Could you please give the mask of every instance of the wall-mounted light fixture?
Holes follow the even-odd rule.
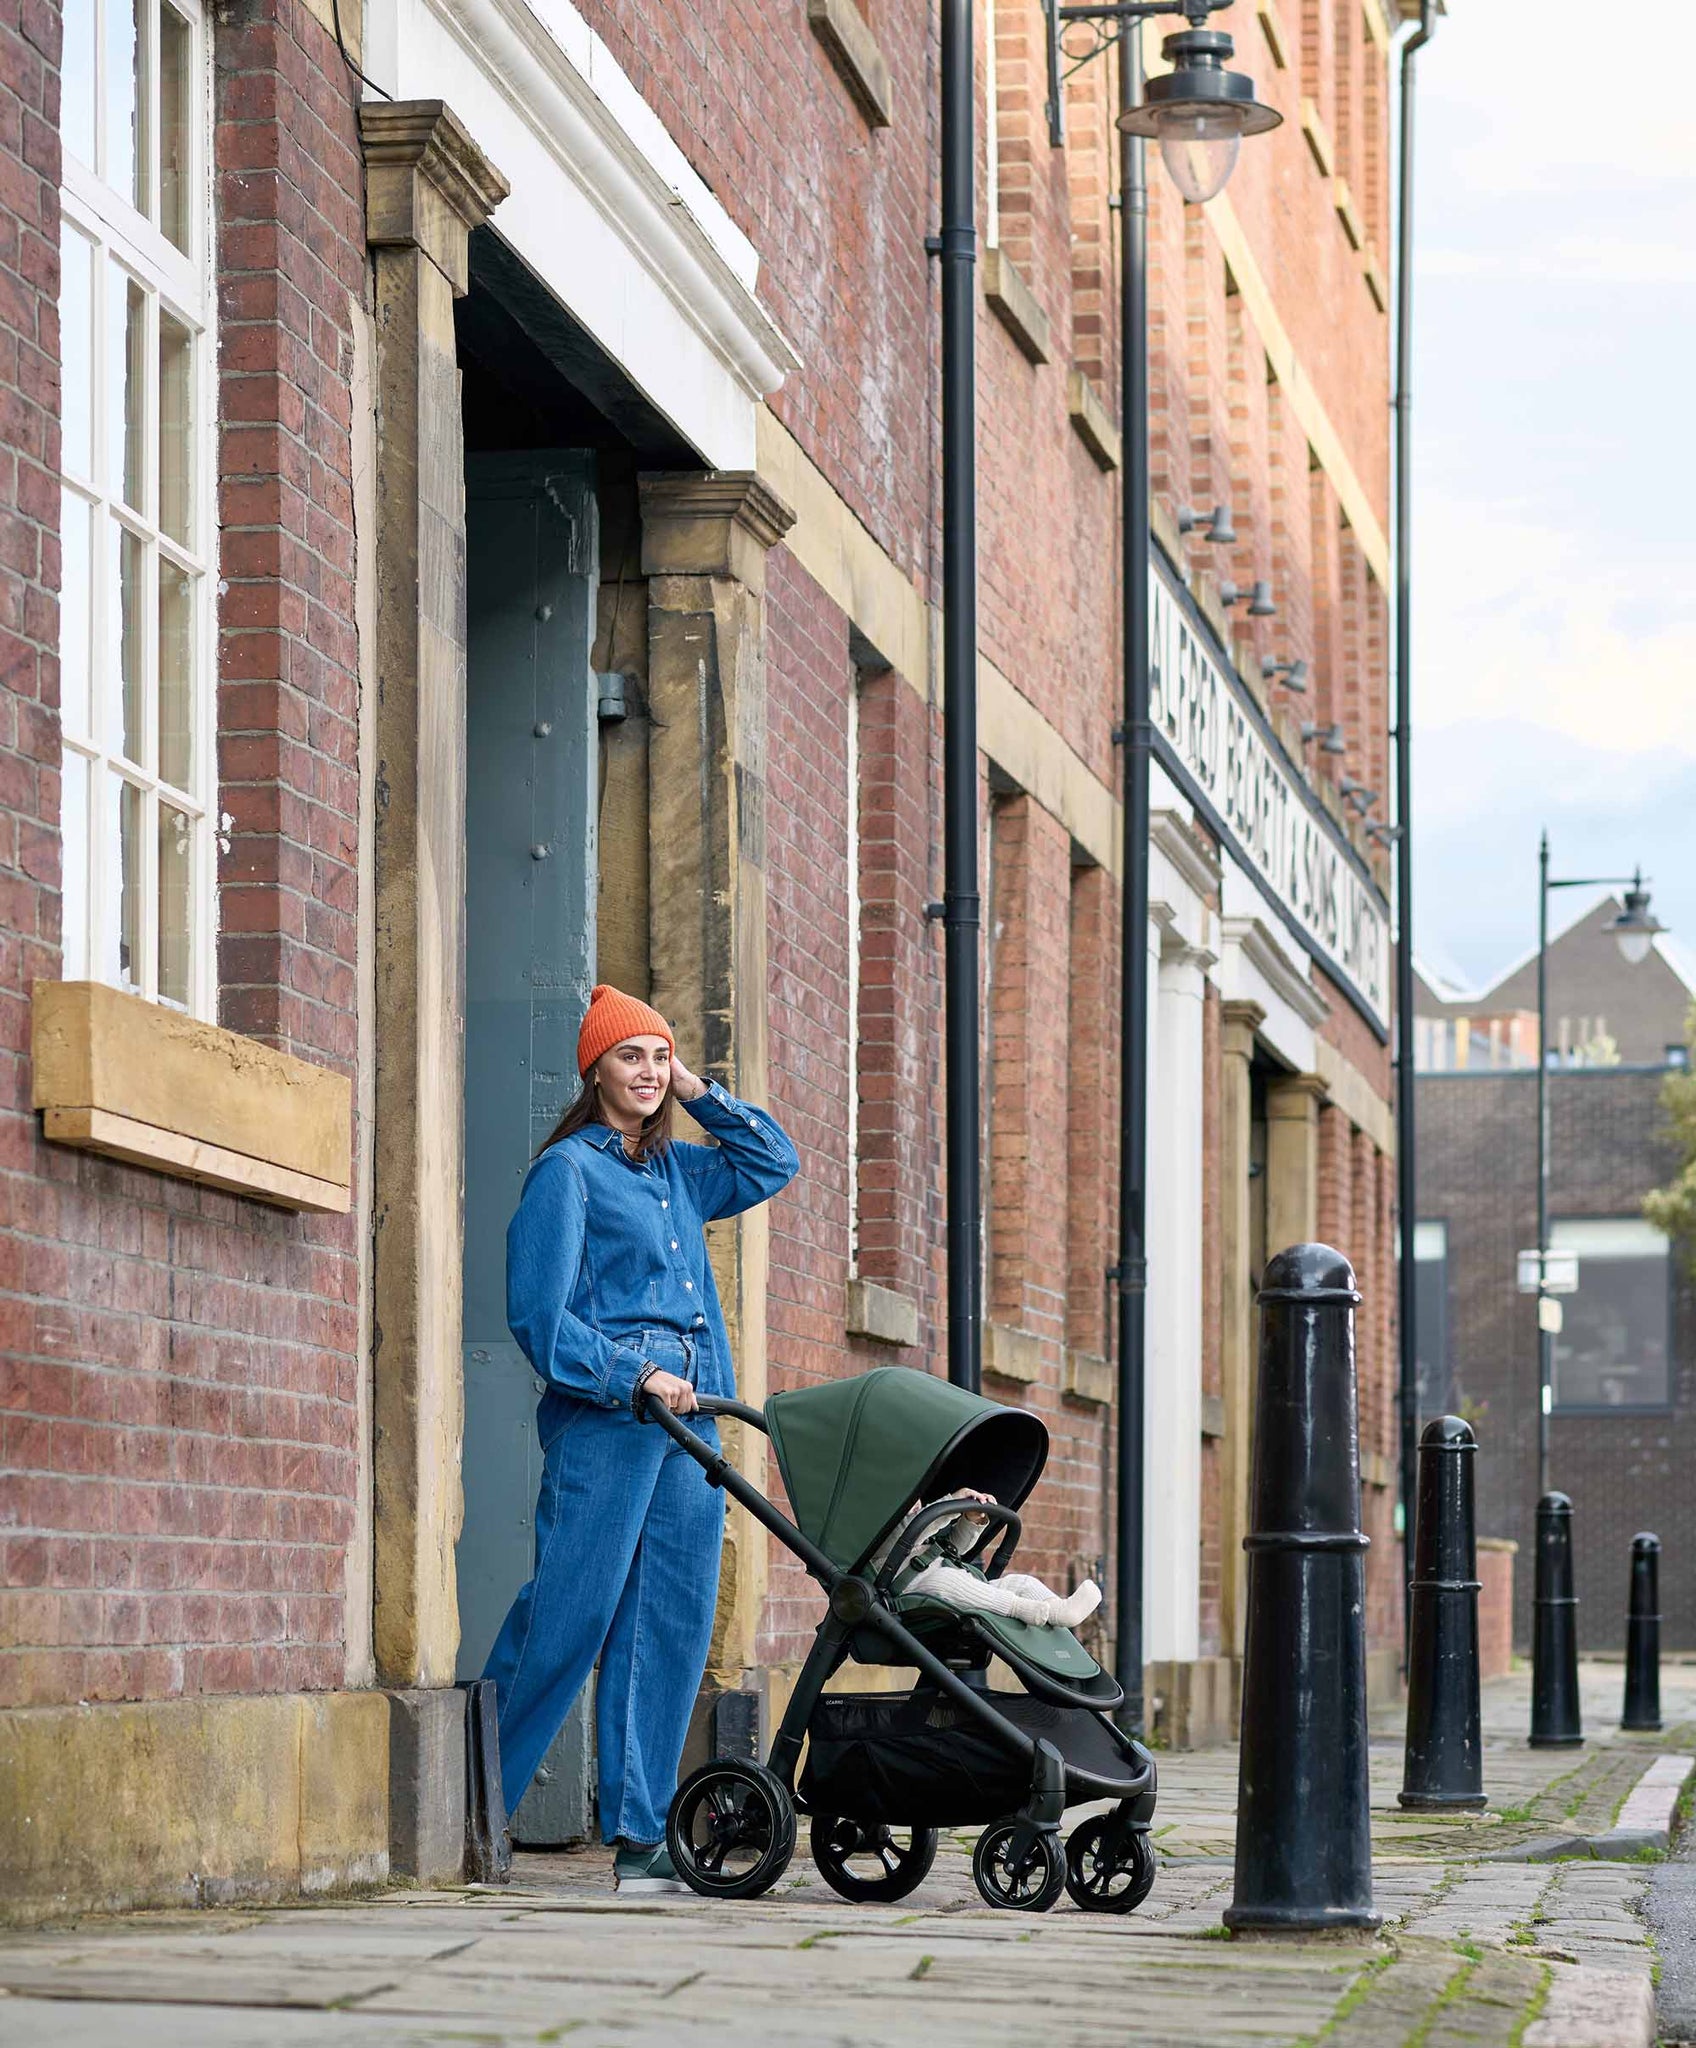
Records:
[[[1272,599],[1270,581],[1258,578],[1251,585],[1241,586],[1227,579],[1219,584],[1219,596],[1222,605],[1229,608],[1246,598],[1248,615],[1254,617],[1274,617],[1277,608]]]
[[[1223,504],[1215,504],[1210,516],[1187,506],[1179,507],[1177,522],[1180,534],[1188,535],[1208,520],[1207,527],[1201,538],[1210,543],[1232,545],[1236,543],[1237,536],[1232,525],[1229,509]]]
[[[1379,793],[1350,776],[1344,776],[1339,783],[1340,794],[1364,817],[1379,800]]]
[[[1333,755],[1344,755],[1347,750],[1343,727],[1340,722],[1334,722],[1326,727],[1309,720],[1301,725],[1301,738],[1304,748],[1317,741],[1323,752]]]
[[[1310,666],[1305,660],[1280,661],[1266,655],[1261,662],[1261,672],[1264,679],[1270,682],[1281,678],[1285,688],[1297,693],[1306,693]]]
[[[1387,846],[1397,841],[1402,837],[1403,829],[1400,825],[1389,824],[1381,821],[1369,821],[1365,827],[1367,836],[1380,845]]]

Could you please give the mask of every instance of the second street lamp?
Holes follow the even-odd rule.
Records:
[[[1547,977],[1549,896],[1557,888],[1624,887],[1624,906],[1609,922],[1626,965],[1636,966],[1646,958],[1656,935],[1666,929],[1650,911],[1649,894],[1640,868],[1630,877],[1586,877],[1552,878],[1549,871],[1549,843],[1546,829],[1540,838],[1537,994],[1538,1020],[1537,1258],[1535,1271],[1539,1336],[1538,1445],[1538,1499],[1550,1490],[1550,1426],[1553,1398],[1553,1344],[1560,1313],[1550,1276],[1550,1128]]]
[[[1124,474],[1121,532],[1124,787],[1121,909],[1119,1227],[1116,1267],[1117,1432],[1115,1676],[1126,1697],[1119,1716],[1128,1729],[1140,1733],[1144,1720],[1143,1570],[1148,1009],[1148,849],[1150,822],[1150,464],[1149,451],[1146,136],[1160,139],[1166,162],[1186,200],[1214,197],[1231,172],[1241,136],[1276,127],[1283,117],[1256,101],[1250,81],[1224,67],[1234,48],[1228,36],[1204,29],[1208,18],[1232,0],[1127,0],[1127,5],[1065,6],[1047,0],[1050,138],[1061,144],[1064,78],[1114,45],[1120,50],[1121,416]],[[1143,89],[1141,23],[1165,15],[1183,15],[1190,27],[1166,39],[1165,52],[1175,67]],[[1067,50],[1062,37],[1071,24],[1086,24],[1094,39],[1086,51]]]

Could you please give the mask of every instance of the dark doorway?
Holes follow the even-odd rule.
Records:
[[[596,723],[591,651],[598,543],[592,455],[567,452],[467,456],[467,645],[464,1344],[464,1523],[457,1553],[462,1676],[478,1675],[514,1594],[531,1573],[540,1460],[534,1413],[541,1386],[509,1335],[505,1309],[505,1232],[529,1165],[576,1088],[575,1035],[594,975]],[[583,1704],[551,1751],[513,1822],[516,1840],[553,1842],[579,1839],[588,1831],[588,1715]]]
[[[462,1677],[479,1674],[501,1621],[534,1566],[534,1512],[541,1465],[534,1420],[540,1384],[509,1335],[505,1310],[505,1233],[529,1165],[576,1089],[575,1036],[589,990],[602,966],[640,993],[645,987],[645,867],[629,858],[635,822],[645,836],[645,652],[631,674],[594,673],[602,575],[610,579],[602,658],[607,670],[630,670],[629,648],[643,647],[637,473],[699,467],[698,457],[490,228],[470,237],[470,290],[455,306],[466,462],[467,734],[463,1529],[457,1552]],[[514,1818],[514,1839],[532,1846],[580,1840],[592,1827],[592,1687],[578,1704]],[[625,893],[640,898],[642,932],[625,932],[614,905],[598,928],[602,838],[621,848]]]

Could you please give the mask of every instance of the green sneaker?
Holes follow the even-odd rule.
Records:
[[[644,1894],[684,1893],[688,1888],[676,1872],[665,1844],[661,1843],[647,1847],[622,1843],[616,1848],[614,1866],[615,1884],[619,1893]]]

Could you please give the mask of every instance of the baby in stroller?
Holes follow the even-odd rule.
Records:
[[[930,1594],[961,1611],[1006,1615],[1033,1627],[1077,1628],[1101,1605],[1101,1590],[1093,1580],[1085,1579],[1070,1595],[1060,1596],[1034,1575],[1007,1572],[992,1581],[981,1569],[964,1563],[955,1530],[977,1537],[986,1528],[986,1517],[964,1511],[947,1521],[931,1523],[930,1541],[912,1555],[896,1583],[902,1595]],[[873,1566],[881,1566],[911,1522],[923,1512],[924,1502],[915,1501],[899,1529],[872,1557]],[[961,1486],[957,1498],[990,1507],[998,1506],[994,1496]]]
[[[702,1398],[700,1408],[768,1435],[794,1520],[658,1400],[643,1403],[644,1419],[662,1426],[739,1504],[800,1559],[828,1603],[765,1760],[720,1755],[683,1781],[667,1812],[667,1849],[677,1873],[702,1896],[758,1897],[779,1882],[795,1851],[798,1813],[810,1816],[812,1857],[826,1881],[848,1900],[891,1902],[909,1895],[930,1872],[942,1828],[979,1828],[971,1870],[980,1895],[992,1906],[1045,1911],[1064,1889],[1083,1911],[1130,1912],[1148,1895],[1156,1872],[1149,1834],[1157,1794],[1154,1757],[1112,1718],[1125,1692],[1051,1609],[1066,1602],[1039,1581],[1011,1581],[1004,1572],[1021,1532],[1019,1512],[1047,1460],[1047,1429],[1035,1413],[994,1403],[921,1370],[896,1366],[774,1394],[760,1411],[739,1402]],[[826,1690],[848,1663],[917,1671],[909,1692]],[[1096,1809],[1060,1841],[1066,1808],[1088,1801]],[[1080,1605],[1100,1599],[1093,1586],[1069,1597]],[[992,1663],[1013,1681],[990,1684]]]

